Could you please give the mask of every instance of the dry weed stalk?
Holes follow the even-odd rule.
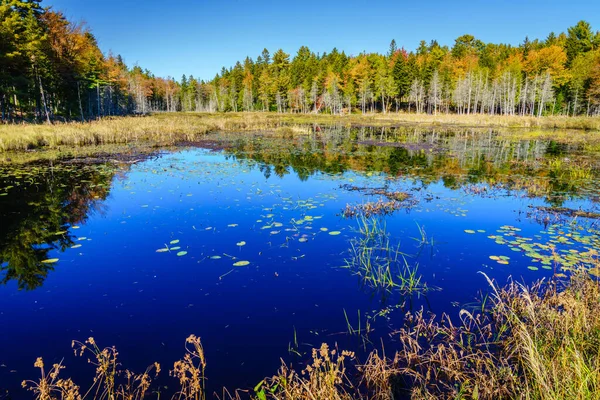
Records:
[[[271,399],[276,400],[316,400],[320,399],[337,400],[344,400],[361,399],[360,395],[347,376],[345,363],[346,359],[353,360],[355,356],[353,352],[345,351],[339,352],[335,349],[330,349],[328,345],[324,343],[320,348],[312,350],[312,362],[300,374],[283,363],[277,375],[264,380],[255,388],[259,400]]]
[[[62,363],[54,364],[48,373],[45,371],[43,359],[39,357],[34,364],[35,367],[40,369],[41,377],[38,382],[29,380],[22,382],[22,387],[32,391],[36,400],[52,400],[56,399],[65,400],[80,400],[81,396],[79,392],[79,387],[70,379],[65,379],[59,378],[60,371],[65,368]]]
[[[156,377],[160,371],[159,363],[154,363],[143,374],[136,374],[128,370],[121,371],[117,359],[118,353],[114,347],[100,349],[94,339],[90,337],[86,342],[73,341],[72,345],[76,355],[81,356],[89,354],[88,362],[96,367],[95,375],[92,385],[85,394],[80,395],[80,388],[70,379],[58,379],[60,371],[65,368],[61,363],[55,364],[49,373],[45,373],[43,361],[40,357],[33,366],[40,368],[41,374],[40,381],[23,381],[22,386],[35,393],[35,398],[41,400],[76,400],[90,398],[97,400],[141,400],[145,398],[152,381],[152,369]],[[117,385],[117,381],[120,376],[125,378],[123,383]]]
[[[202,344],[200,338],[194,335],[190,335],[186,340],[186,344],[185,348],[186,352],[183,359],[174,363],[174,369],[169,373],[179,380],[180,390],[173,398],[192,400],[206,400],[205,389],[205,375],[206,361]]]

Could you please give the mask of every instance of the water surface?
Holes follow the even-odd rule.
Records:
[[[39,355],[50,363],[64,359],[65,372],[81,383],[94,369],[70,353],[71,340],[92,336],[102,345],[118,347],[123,365],[139,372],[156,360],[167,370],[183,353],[184,340],[191,332],[201,337],[206,351],[210,391],[223,387],[253,387],[262,377],[275,373],[281,358],[300,366],[312,348],[325,342],[362,353],[385,342],[392,348],[397,344],[390,332],[402,325],[404,312],[423,308],[435,314],[446,312],[455,316],[461,307],[468,307],[490,289],[481,271],[502,284],[510,278],[529,283],[539,279],[561,279],[580,264],[590,265],[600,242],[597,225],[598,201],[598,155],[584,145],[546,140],[517,140],[494,131],[355,128],[330,127],[306,136],[275,137],[267,134],[215,134],[197,146],[163,149],[131,164],[100,160],[74,160],[0,165],[0,365],[0,387],[18,398],[23,396],[20,381],[37,376],[32,364]],[[357,238],[358,218],[344,218],[343,209],[386,197],[372,191],[407,193],[410,200],[392,214],[377,217],[412,268],[416,268],[430,290],[421,294],[376,289],[347,265],[352,238]],[[366,338],[348,334],[348,323],[356,327],[370,322],[372,330]],[[161,391],[169,394],[173,382],[164,373]]]

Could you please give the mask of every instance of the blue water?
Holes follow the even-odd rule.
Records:
[[[65,373],[85,387],[94,368],[71,354],[71,341],[94,337],[100,345],[117,347],[123,365],[139,372],[156,360],[166,372],[184,353],[184,339],[191,333],[201,337],[206,353],[209,391],[219,391],[222,386],[248,388],[275,372],[282,358],[296,365],[305,360],[311,349],[325,342],[360,352],[362,342],[347,334],[346,312],[355,328],[359,319],[402,301],[396,294],[384,298],[344,267],[351,238],[356,236],[357,221],[340,216],[345,206],[379,198],[339,187],[344,184],[387,188],[410,193],[418,204],[384,217],[388,233],[413,266],[417,263],[427,285],[438,289],[413,298],[386,318],[376,318],[370,339],[377,347],[381,338],[390,341],[389,331],[402,325],[403,312],[422,307],[439,315],[444,312],[457,314],[458,308],[472,303],[490,288],[481,272],[503,284],[509,277],[526,282],[554,275],[552,270],[529,270],[530,258],[488,238],[504,225],[516,227],[520,236],[538,236],[545,227],[523,216],[529,205],[546,205],[544,198],[530,198],[518,193],[489,197],[471,195],[460,189],[448,189],[439,178],[425,186],[418,178],[406,176],[390,178],[384,173],[347,172],[333,175],[317,172],[303,181],[292,170],[282,177],[264,174],[264,163],[238,159],[218,150],[182,149],[139,163],[112,178],[108,197],[87,213],[85,222],[66,228],[80,247],[51,251],[47,258],[59,258],[41,286],[33,290],[18,290],[15,279],[0,288],[0,386],[17,398],[25,396],[19,382],[38,376],[32,362],[40,355],[50,364],[64,359]],[[435,244],[419,249],[419,226]],[[174,382],[163,371],[162,390],[168,393]],[[287,352],[296,335],[302,357]],[[510,263],[502,266],[488,256],[510,256]],[[589,206],[587,198],[566,203],[571,206]],[[247,266],[235,267],[237,261],[249,261]],[[465,230],[485,230],[470,235]],[[166,247],[179,249],[157,252]]]

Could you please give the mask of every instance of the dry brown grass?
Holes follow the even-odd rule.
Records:
[[[410,315],[406,327],[398,332],[402,345],[391,365],[400,370],[399,374],[409,378],[412,386],[411,397],[418,399],[445,399],[468,398],[495,399],[600,399],[600,286],[584,270],[574,274],[562,289],[556,281],[552,284],[541,282],[529,287],[513,282],[501,289],[494,287],[491,309],[477,313],[461,310],[461,324],[455,324],[445,315],[439,321],[433,317],[425,317],[422,312]]]
[[[339,352],[335,349],[330,349],[327,344],[322,344],[320,348],[312,350],[312,363],[308,365],[299,373],[284,363],[276,375],[261,382],[255,389],[257,398],[261,400],[267,399],[276,400],[315,400],[319,399],[340,400],[350,400],[362,398],[347,375],[345,363],[346,359],[354,360],[354,353],[346,351]]]
[[[483,126],[492,127],[517,128],[569,129],[600,130],[600,118],[596,117],[577,117],[555,116],[545,116],[540,118],[528,116],[513,116],[478,114],[465,115],[449,114],[440,114],[436,115],[422,114],[396,113],[388,114],[374,114],[372,117],[374,121],[386,121],[390,122],[394,121],[408,123],[422,123],[434,125],[450,125],[479,127]]]
[[[62,146],[82,146],[106,144],[123,144],[147,142],[159,145],[167,145],[185,141],[194,141],[211,131],[262,131],[267,130],[286,137],[311,132],[310,124],[329,124],[391,126],[406,124],[419,124],[427,126],[453,126],[539,129],[525,134],[521,131],[512,132],[515,136],[524,135],[528,137],[553,136],[558,134],[547,129],[600,131],[600,118],[584,117],[544,117],[540,118],[507,116],[469,115],[435,115],[401,113],[334,116],[318,114],[235,113],[220,114],[200,113],[167,113],[141,117],[115,117],[85,123],[73,122],[50,125],[38,124],[0,125],[0,152],[46,147],[55,148]]]

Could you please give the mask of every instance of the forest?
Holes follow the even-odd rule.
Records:
[[[255,59],[248,57],[229,68],[224,67],[212,80],[204,81],[185,75],[178,81],[172,77],[159,77],[138,65],[127,66],[120,55],[103,54],[90,28],[83,23],[68,20],[62,12],[41,5],[41,0],[0,0],[0,113],[3,122],[42,122],[96,119],[105,116],[135,114],[164,111],[201,111],[205,112],[274,111],[281,113],[327,113],[331,114],[403,112],[541,116],[548,115],[600,115],[600,33],[583,20],[559,34],[551,32],[544,40],[525,38],[520,45],[485,43],[469,34],[458,37],[452,47],[442,46],[436,41],[422,41],[415,51],[407,51],[392,40],[387,54],[367,53],[349,55],[335,48],[328,53],[318,54],[303,45],[293,57],[280,49],[272,53],[265,48]]]

